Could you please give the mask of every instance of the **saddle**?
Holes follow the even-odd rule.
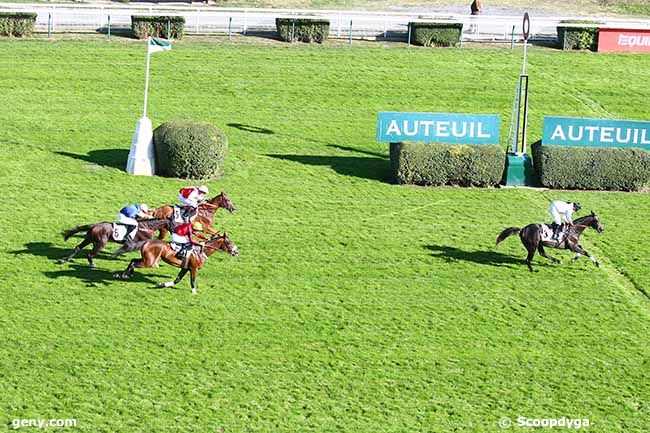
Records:
[[[568,224],[562,223],[558,230],[558,235],[557,239],[553,239],[554,231],[552,224],[541,224],[541,228],[542,240],[544,242],[551,242],[549,243],[557,242],[558,244],[562,242],[567,238],[569,234],[569,230],[570,226]]]

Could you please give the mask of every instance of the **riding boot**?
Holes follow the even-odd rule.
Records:
[[[553,233],[552,240],[558,241],[561,229],[561,224],[552,223]]]

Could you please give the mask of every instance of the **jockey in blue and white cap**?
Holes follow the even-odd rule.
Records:
[[[144,218],[148,219],[151,218],[151,214],[146,204],[142,203],[143,204],[131,204],[123,207],[119,212],[117,216],[118,221],[128,227],[127,235],[136,229],[138,225],[138,222],[136,218]]]

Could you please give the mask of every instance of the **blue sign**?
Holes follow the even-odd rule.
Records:
[[[430,113],[381,112],[378,114],[377,135],[377,142],[419,141],[466,144],[499,144],[500,120],[498,115],[458,114]]]
[[[542,145],[605,147],[639,148],[650,150],[650,122],[638,121],[573,118],[545,116],[544,119]]]

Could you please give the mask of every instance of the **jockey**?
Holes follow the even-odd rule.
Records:
[[[206,200],[206,196],[208,193],[208,187],[204,185],[196,187],[186,187],[179,190],[179,199],[185,207],[184,214],[186,220],[189,221],[198,215],[198,205],[202,202]]]
[[[203,229],[200,223],[196,222],[195,223],[187,222],[176,226],[173,230],[171,242],[181,247],[175,256],[183,261],[187,251],[195,245],[203,246],[203,243],[195,241],[192,236],[205,240],[208,238],[199,233],[195,233],[195,230],[199,231]]]
[[[119,212],[117,216],[118,221],[126,226],[127,226],[127,232],[125,236],[127,238],[131,233],[134,238],[136,231],[134,230],[138,227],[138,222],[136,218],[151,219],[152,216],[146,204],[142,203],[143,204],[131,204],[123,207]]]
[[[564,219],[568,224],[573,225],[572,215],[574,211],[579,211],[581,207],[580,203],[565,202],[557,200],[552,202],[549,208],[549,211],[553,218],[553,222],[551,226],[553,230],[553,240],[558,240],[561,225]]]

